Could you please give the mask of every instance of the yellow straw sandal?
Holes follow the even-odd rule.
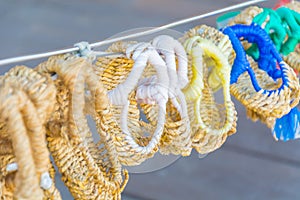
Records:
[[[51,164],[48,149],[47,149],[45,125],[53,111],[56,91],[53,82],[49,76],[45,76],[29,68],[22,66],[14,67],[1,78],[0,82],[1,96],[0,94],[1,107],[1,132],[2,148],[0,153],[1,161],[1,191],[0,195],[1,199],[61,199],[60,195],[54,184],[54,170]],[[7,144],[2,146],[5,143]]]
[[[192,130],[192,145],[198,152],[203,154],[211,152],[220,147],[225,141],[228,136],[236,132],[236,128],[237,114],[230,96],[230,83],[229,81],[231,66],[229,62],[229,57],[234,55],[233,50],[227,36],[212,28],[207,26],[198,26],[186,33],[182,40],[191,61],[191,70],[193,73],[189,85],[183,91],[187,99],[190,115]],[[213,93],[223,86],[224,105],[216,104]]]
[[[85,59],[67,55],[51,57],[45,62],[38,66],[37,70],[43,73],[50,74],[54,73],[58,76],[55,82],[57,88],[57,92],[55,110],[47,126],[47,138],[49,143],[49,147],[55,162],[62,176],[63,180],[75,199],[120,199],[128,178],[127,171],[124,171],[125,180],[123,180],[121,168],[111,135],[107,131],[107,123],[103,118],[102,114],[109,112],[109,106],[106,92],[101,83],[99,83],[90,63]],[[86,116],[90,110],[94,111],[91,115],[95,121],[100,139],[99,145],[95,144],[88,126]]]
[[[199,25],[201,26],[197,26],[185,33],[184,37],[180,39],[182,43],[190,38],[195,36],[199,36],[210,41],[219,48],[227,59],[230,65],[234,64],[233,63],[233,59],[235,58],[235,52],[232,47],[231,43],[228,37],[221,32],[216,29],[215,28],[204,25]],[[208,77],[208,82],[210,86],[215,91],[219,90],[222,86],[222,82],[218,74],[220,70],[219,69],[214,67],[211,70]],[[213,63],[208,63],[214,60],[211,59],[207,59],[208,65],[210,64],[213,65]],[[192,72],[192,69],[188,70]]]

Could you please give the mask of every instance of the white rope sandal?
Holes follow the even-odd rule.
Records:
[[[153,155],[158,149],[158,145],[162,136],[165,122],[166,106],[168,99],[168,89],[169,81],[166,64],[155,49],[150,43],[116,43],[109,49],[114,52],[124,52],[127,57],[109,57],[99,58],[96,64],[97,68],[95,70],[106,87],[109,91],[109,95],[111,102],[115,108],[114,114],[121,125],[120,128],[121,132],[116,137],[116,144],[121,163],[125,165],[137,165]],[[157,125],[150,137],[144,136],[145,129],[149,129],[145,124],[140,122],[140,113],[137,102],[138,101],[145,103],[158,104],[158,114]],[[146,84],[150,79],[154,80],[156,77],[151,77],[145,82],[139,82],[143,86],[138,88],[139,80],[143,74],[144,69],[150,65],[157,69],[157,81],[153,84]]]
[[[152,44],[160,54],[166,63],[170,83],[169,81],[168,91],[169,99],[167,105],[166,121],[163,134],[159,146],[160,152],[163,154],[171,154],[187,156],[190,155],[192,149],[191,144],[191,132],[185,97],[181,90],[181,89],[185,87],[188,82],[187,69],[188,62],[186,53],[183,46],[178,41],[171,37],[166,35],[162,35],[154,38]],[[156,126],[155,122],[157,118],[157,111],[156,107],[150,104],[140,104],[143,111],[154,128]],[[152,76],[152,79],[156,79],[155,70],[152,66],[146,69],[145,76]],[[140,81],[144,81],[147,84],[154,84],[156,80],[146,82],[150,78],[146,78]],[[138,88],[142,88],[140,84]]]

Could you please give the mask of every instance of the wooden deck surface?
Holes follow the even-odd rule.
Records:
[[[143,174],[132,174],[123,196],[125,200],[194,200],[198,199],[221,200],[295,200],[300,199],[300,141],[285,142],[277,142],[273,140],[270,130],[260,123],[254,123],[247,119],[243,107],[237,104],[239,117],[237,134],[230,137],[222,148],[202,159],[194,152],[190,157],[178,159],[175,163],[161,170]],[[70,1],[48,0],[29,0],[25,1],[17,0],[0,0],[0,58],[3,58],[64,48],[83,40],[91,42],[97,41],[126,30],[134,28],[158,26],[179,19],[207,12],[244,1],[230,0],[226,1],[218,0],[211,1],[199,0],[130,0],[126,1],[118,0],[76,0]],[[174,28],[175,30],[183,32],[199,24],[207,24],[215,26],[215,17],[210,18]],[[72,199],[59,180],[57,185],[61,188],[64,199]],[[2,74],[15,65],[1,67]],[[272,6],[275,0],[259,5]],[[22,63],[34,66],[38,61]]]

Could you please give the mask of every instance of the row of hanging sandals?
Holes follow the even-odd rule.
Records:
[[[65,184],[75,199],[119,199],[128,179],[128,172],[121,166],[135,166],[152,157],[157,152],[186,156],[190,155],[192,148],[203,154],[211,152],[221,147],[228,137],[236,132],[237,114],[231,98],[231,94],[246,107],[248,115],[254,120],[259,119],[273,129],[275,138],[285,140],[297,138],[299,134],[299,120],[293,113],[299,101],[299,82],[295,70],[299,70],[299,58],[298,39],[294,27],[300,23],[297,12],[300,6],[297,2],[275,11],[253,7],[248,8],[230,22],[230,25],[220,30],[204,25],[198,26],[190,30],[178,40],[166,35],[155,37],[152,41],[139,43],[132,41],[115,43],[106,50],[120,55],[100,57],[96,60],[91,51],[84,55],[68,54],[51,57],[33,69],[23,66],[14,67],[0,78],[0,199],[62,199],[54,183],[55,170],[50,160],[51,154]],[[90,115],[95,121],[100,140],[95,141],[88,125],[86,115]],[[219,105],[215,100],[215,94],[221,87],[223,91],[224,103]],[[296,123],[292,125],[280,121],[287,115]],[[285,127],[291,128],[289,132],[284,132]],[[141,115],[145,115],[146,120],[141,120]],[[291,16],[287,21],[285,16]]]

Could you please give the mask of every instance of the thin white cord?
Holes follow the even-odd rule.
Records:
[[[184,24],[201,19],[219,14],[225,12],[242,7],[243,7],[257,3],[266,1],[268,0],[251,0],[253,1],[248,1],[243,3],[231,6],[221,9],[204,14],[189,18],[178,21],[168,24],[154,28],[149,30],[136,33],[125,36],[120,37],[102,41],[100,42],[94,43],[90,45],[91,47],[92,48],[116,42],[122,40],[126,40],[132,38],[141,37],[139,36],[149,35],[167,29]]]
[[[231,6],[210,12],[200,15],[185,19],[168,24],[154,28],[149,30],[136,33],[125,36],[115,38],[94,43],[90,44],[90,47],[93,48],[123,40],[125,40],[151,34],[180,25],[184,24],[201,19],[219,14],[235,9],[247,6],[261,2],[268,1],[266,0],[252,0],[246,2]],[[0,60],[0,66],[3,65],[20,62],[31,60],[48,57],[56,55],[74,52],[78,51],[79,49],[78,47],[74,47],[72,48],[55,51],[30,55],[9,58]],[[104,56],[111,55],[111,53],[107,53],[107,54],[104,53],[100,56]]]

